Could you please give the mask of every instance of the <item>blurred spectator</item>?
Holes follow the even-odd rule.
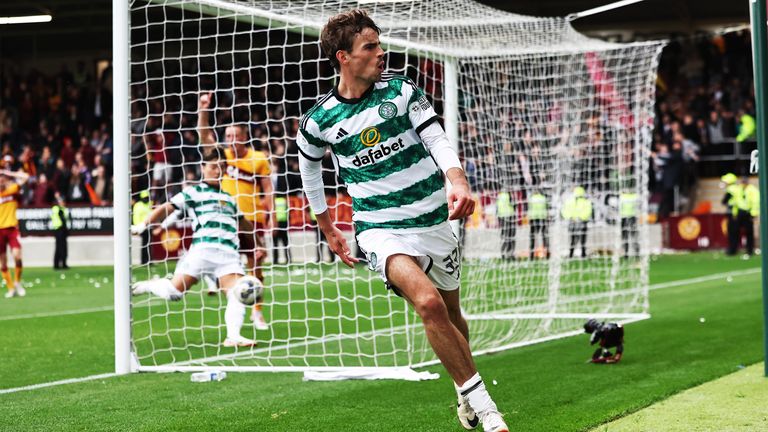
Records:
[[[43,173],[39,176],[32,195],[32,200],[31,204],[36,207],[44,207],[49,205],[51,201],[52,191],[46,174]]]
[[[709,118],[707,122],[707,130],[709,143],[713,144],[717,144],[721,143],[725,141],[724,122],[717,110],[712,110],[709,114]]]
[[[738,126],[738,135],[735,139],[739,142],[743,142],[747,140],[751,140],[755,138],[756,128],[756,123],[754,117],[749,114],[745,109],[740,109],[738,112],[739,125]]]

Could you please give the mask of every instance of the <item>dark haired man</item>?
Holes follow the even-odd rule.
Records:
[[[352,254],[340,230],[333,225],[323,193],[321,161],[327,149],[334,153],[339,172],[353,201],[353,218],[359,247],[365,252],[370,268],[380,273],[389,288],[406,299],[420,316],[432,348],[454,381],[458,395],[458,417],[465,429],[474,429],[481,420],[485,431],[509,431],[476,370],[469,346],[467,324],[461,313],[459,297],[460,261],[458,242],[447,221],[466,217],[474,211],[474,203],[461,165],[426,95],[408,77],[384,74],[384,54],[379,41],[380,30],[364,10],[353,10],[330,18],[321,33],[321,47],[331,63],[340,73],[339,84],[302,117],[297,143],[301,152],[300,167],[305,192],[331,249],[349,267],[358,261]],[[443,174],[452,185],[446,195]]]

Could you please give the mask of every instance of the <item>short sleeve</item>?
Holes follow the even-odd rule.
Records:
[[[439,118],[424,92],[414,84],[412,80],[408,79],[403,83],[403,92],[408,101],[408,112],[411,124],[418,134],[429,125],[439,120]]]
[[[324,140],[323,139],[318,126],[311,118],[306,118],[302,120],[297,137],[297,143],[300,153],[309,160],[318,161],[322,160],[329,143]]]
[[[187,192],[191,189],[187,188],[173,196],[170,201],[176,209],[184,211],[189,207],[188,202],[192,200]]]

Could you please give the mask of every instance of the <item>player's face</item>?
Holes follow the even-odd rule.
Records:
[[[244,129],[240,127],[236,126],[230,126],[225,129],[225,143],[232,146],[237,144],[244,145],[246,144],[247,138]]]
[[[384,69],[384,52],[380,45],[379,36],[376,31],[370,28],[365,28],[359,33],[355,35],[352,50],[346,53],[349,61],[347,70],[355,77],[372,83],[379,80]]]
[[[220,181],[222,170],[221,166],[221,162],[217,161],[209,161],[204,164],[202,170],[203,177],[203,181],[209,183],[217,183]]]

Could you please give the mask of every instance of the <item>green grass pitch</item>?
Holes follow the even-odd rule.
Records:
[[[726,258],[716,252],[657,257],[651,263],[651,285],[726,272],[736,272],[730,281],[724,277],[651,291],[650,299],[652,319],[627,325],[625,358],[619,365],[599,366],[584,363],[592,351],[586,335],[553,341],[477,358],[478,368],[513,431],[582,431],[635,411],[691,387],[706,382],[762,360],[762,310],[759,259],[743,260]],[[190,383],[189,374],[142,373],[0,395],[0,431],[79,430],[152,431],[162,430],[367,431],[463,431],[455,418],[453,390],[449,377],[439,365],[428,369],[441,373],[440,380],[416,383],[395,381],[302,382],[300,373],[234,373],[219,383]],[[112,268],[78,268],[62,273],[44,269],[26,269],[24,278],[30,285],[26,298],[0,299],[0,390],[113,371]]]

